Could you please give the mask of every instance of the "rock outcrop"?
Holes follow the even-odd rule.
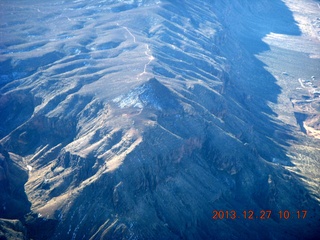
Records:
[[[0,42],[4,49],[1,53],[0,116],[0,173],[1,201],[0,218],[19,219],[21,223],[1,219],[0,231],[6,231],[7,236],[29,239],[300,239],[308,239],[319,235],[319,203],[302,181],[298,173],[287,170],[292,164],[288,146],[299,137],[294,128],[278,120],[269,103],[277,104],[277,97],[281,91],[274,77],[257,58],[257,54],[268,49],[268,45],[261,40],[270,32],[297,35],[301,34],[291,13],[282,0],[259,0],[254,3],[244,0],[218,2],[206,1],[184,1],[180,3],[154,0],[136,1],[70,1],[62,4],[54,2],[38,3],[33,7],[26,1],[15,11],[11,3],[0,4],[7,12],[6,23],[0,26],[6,34]],[[214,210],[236,212],[235,219],[226,216],[213,220]],[[285,220],[281,213],[288,209],[293,217]],[[266,219],[261,219],[263,211],[273,211]],[[250,217],[245,214],[251,211],[255,213]],[[300,215],[306,209],[307,217]]]

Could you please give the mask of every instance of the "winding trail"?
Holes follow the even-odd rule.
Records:
[[[301,78],[298,79],[298,80],[302,88],[306,88],[306,87],[303,83]]]
[[[136,38],[135,37],[127,27],[123,27],[132,37],[133,38],[133,42],[136,43]]]
[[[148,56],[149,61],[146,65],[145,63],[144,70],[144,71],[137,76],[141,76],[147,73],[147,68],[150,63],[155,59],[149,52],[150,52],[150,49],[148,44],[146,44],[146,51],[144,52],[146,56]]]
[[[146,44],[146,49],[144,53],[147,56],[149,60],[144,66],[144,69],[142,73],[138,74],[137,79],[141,76],[147,73],[147,68],[150,63],[155,59],[152,55],[153,54],[150,54],[151,51],[148,44]],[[136,42],[136,38],[135,36],[127,27],[123,26],[121,27],[126,30],[130,35],[131,37],[132,35],[133,41],[135,44]],[[118,22],[117,24],[119,26],[120,26]]]

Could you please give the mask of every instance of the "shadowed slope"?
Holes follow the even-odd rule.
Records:
[[[7,10],[6,24],[0,25],[6,36],[1,41],[2,86],[0,91],[1,123],[1,142],[6,150],[24,158],[24,164],[32,167],[25,190],[32,205],[32,211],[40,216],[30,214],[26,220],[32,238],[39,239],[50,229],[51,239],[160,239],[233,239],[310,238],[317,235],[319,206],[296,175],[288,171],[282,166],[291,164],[286,152],[287,140],[292,139],[290,129],[273,118],[274,114],[267,103],[276,101],[280,90],[273,77],[255,55],[269,48],[262,40],[271,30],[281,33],[300,34],[291,14],[281,0],[249,2],[244,0],[219,2],[185,1],[180,3],[165,1],[74,1],[60,5],[54,2],[32,5],[22,2],[18,9],[12,4],[3,2],[2,7]],[[278,212],[286,209],[293,211],[308,209],[308,219],[280,219]],[[238,219],[212,220],[213,209],[237,211]],[[243,210],[253,210],[256,214],[269,209],[274,211],[270,219],[243,219]],[[41,233],[34,230],[45,220],[51,223]],[[46,23],[38,29],[39,21]]]

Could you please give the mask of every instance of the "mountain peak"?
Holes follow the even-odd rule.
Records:
[[[318,55],[319,41],[312,37],[317,35],[318,5],[312,0],[291,1],[287,0],[257,0],[253,3],[247,0],[206,1],[110,0],[92,1],[76,0],[59,2],[47,0],[43,2],[13,0],[0,2],[0,188],[0,218],[19,219],[13,221],[0,219],[0,234],[7,236],[11,232],[26,239],[223,239],[312,239],[319,236],[319,164],[317,160],[320,153],[318,140],[311,137],[310,132],[318,127],[317,94],[319,62]]]

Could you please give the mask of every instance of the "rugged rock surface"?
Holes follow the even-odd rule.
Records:
[[[21,167],[21,160],[19,156],[12,154],[7,153],[0,144],[0,184],[1,192],[0,199],[1,205],[0,210],[0,214],[2,218],[8,218],[12,219],[19,218],[25,214],[29,212],[30,204],[24,191],[24,185],[28,178],[26,171]]]
[[[14,220],[0,219],[0,239],[5,239],[3,240],[10,239],[27,239],[26,236],[26,230],[25,228],[20,221],[16,220]]]
[[[319,235],[320,218],[318,174],[312,175],[305,171],[300,171],[297,161],[299,154],[310,157],[317,172],[316,158],[319,148],[319,142],[299,133],[297,124],[281,120],[286,111],[274,106],[285,106],[279,99],[281,89],[272,70],[268,70],[257,54],[271,50],[263,38],[272,33],[300,37],[301,31],[287,5],[279,0],[250,2],[245,0],[172,2],[151,0],[127,1],[82,1],[31,3],[27,1],[2,2],[1,47],[0,133],[1,141],[0,169],[1,199],[9,206],[9,198],[15,211],[0,209],[0,218],[19,219],[26,228],[17,228],[4,220],[0,222],[1,229],[13,229],[20,238],[43,239],[310,239]],[[237,219],[212,219],[212,210],[237,211]],[[261,210],[273,210],[270,219],[259,219]],[[279,211],[290,210],[292,219],[280,218]],[[298,149],[306,138],[312,151]],[[254,219],[245,219],[242,212],[255,211]],[[306,218],[296,215],[303,210],[309,211]],[[307,179],[316,175],[312,184]],[[9,186],[17,186],[14,193]],[[289,119],[295,119],[292,112]]]

